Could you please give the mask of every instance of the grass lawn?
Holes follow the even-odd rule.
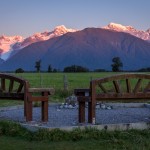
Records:
[[[63,89],[64,87],[64,76],[65,74],[68,81],[68,88],[71,89],[72,89],[80,87],[89,87],[89,82],[91,79],[104,77],[107,76],[114,74],[115,73],[110,72],[106,72],[96,73],[91,72],[87,73],[28,73],[14,74],[18,76],[18,77],[22,77],[28,80],[29,80],[30,83],[32,87],[53,87],[57,89]]]
[[[85,150],[116,150],[116,149],[120,150],[124,149],[133,150],[146,150],[150,149],[150,145],[149,141],[150,139],[144,138],[145,137],[140,137],[140,139],[135,138],[137,137],[132,137],[136,140],[132,139],[133,140],[129,139],[123,140],[115,139],[115,136],[114,139],[100,140],[88,140],[72,141],[68,141],[52,142],[34,141],[29,141],[15,137],[0,136],[0,149],[3,150],[44,150]]]
[[[117,149],[121,150],[123,149],[128,150],[126,149],[133,150],[149,150],[150,148],[150,130],[138,130],[116,131],[109,131],[101,130],[101,131],[95,128],[86,128],[82,130],[80,129],[75,129],[71,131],[65,131],[57,129],[50,130],[46,129],[43,129],[33,132],[30,131],[18,124],[14,122],[8,121],[0,121],[0,149],[3,150],[26,150],[30,150],[34,149],[39,150],[44,150],[48,149],[57,150],[101,150],[99,149],[106,150]]]
[[[55,95],[51,97],[50,101],[55,102],[64,102],[64,99],[72,94],[73,94],[73,90],[76,88],[88,88],[89,86],[89,82],[91,79],[103,77],[110,75],[114,73],[109,73],[105,72],[107,73],[20,73],[16,74],[16,72],[14,75],[25,79],[29,81],[31,87],[51,87],[55,88]],[[22,102],[20,101],[13,101],[7,100],[9,101],[3,100],[5,101],[0,101],[0,107],[14,105],[22,104]],[[65,74],[68,82],[68,91],[64,91],[64,76]]]
[[[84,138],[80,139],[82,135],[82,133],[78,133],[74,132],[74,135],[77,140],[69,140],[53,141],[35,140],[31,140],[17,136],[7,136],[1,132],[1,127],[0,130],[0,149],[3,150],[25,150],[35,150],[33,149],[40,150],[45,150],[49,149],[56,150],[98,150],[103,149],[101,150],[121,149],[128,150],[126,149],[133,150],[149,150],[150,148],[150,130],[140,131],[122,131],[115,133],[110,133],[108,132],[101,137],[101,133],[97,134],[97,132],[92,132],[88,135],[89,134],[83,134]],[[64,73],[40,73],[42,74],[36,73],[25,73],[21,74],[14,74],[20,77],[22,77],[30,81],[31,87],[54,87],[56,91],[56,93],[52,100],[55,102],[60,102],[64,98],[70,94],[72,93],[74,88],[88,88],[89,86],[89,81],[92,79],[99,78],[111,75],[114,73],[66,73],[67,78],[68,80],[68,84],[69,92],[67,93],[63,93],[63,83]],[[13,101],[1,100],[0,103],[0,107],[3,106],[22,104],[22,102],[18,101]],[[11,127],[9,133],[10,134],[11,132],[15,133],[13,128],[10,126]],[[41,135],[44,137],[45,135],[46,134]]]
[[[91,72],[87,73],[23,73],[13,74],[19,77],[23,78],[29,81],[31,87],[51,87],[55,88],[55,95],[52,96],[50,100],[52,102],[64,102],[65,98],[73,94],[73,90],[76,88],[89,88],[89,83],[91,79],[100,78],[110,76],[114,74],[119,74],[120,72],[119,73],[109,72],[100,72],[98,73]],[[0,107],[12,105],[22,104],[22,102],[18,101],[8,101],[4,100],[6,101],[0,101]],[[64,91],[64,75],[65,75],[67,79],[68,91]],[[137,82],[138,81],[134,81],[131,83],[134,88],[135,86],[135,85]],[[113,85],[109,83],[109,84],[105,86],[110,86],[110,91]],[[124,82],[123,80],[122,84]]]

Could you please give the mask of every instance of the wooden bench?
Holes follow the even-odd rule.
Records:
[[[91,123],[95,124],[96,117],[95,116],[95,110],[96,102],[99,101],[104,102],[109,101],[125,101],[129,100],[129,102],[134,102],[138,100],[150,100],[150,74],[144,74],[126,73],[128,74],[123,74],[113,75],[108,77],[95,79],[90,82],[90,88],[88,89],[75,89],[74,92],[77,97],[79,104],[79,123],[84,123],[85,121],[85,104],[87,101],[88,105],[88,122]]]
[[[36,101],[40,101],[41,103],[41,109],[42,118],[41,118],[44,122],[48,121],[48,101],[49,95],[55,94],[54,93],[54,89],[52,88],[30,88],[30,85],[28,81],[18,77],[8,74],[0,73],[0,100],[6,99],[9,100],[20,100],[24,101],[24,116],[26,117],[26,121],[32,121],[32,110],[33,108],[32,103]]]

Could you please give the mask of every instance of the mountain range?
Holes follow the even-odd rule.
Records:
[[[150,58],[150,29],[146,31],[141,31],[137,30],[130,26],[124,26],[119,24],[111,23],[103,28],[86,28],[82,30],[67,29],[65,26],[60,26],[56,27],[53,31],[49,32],[37,33],[30,37],[26,38],[26,39],[20,36],[8,37],[2,36],[0,39],[1,58],[6,61],[0,60],[1,65],[0,68],[1,71],[14,71],[18,68],[21,68],[27,71],[35,70],[35,62],[41,59],[41,70],[47,70],[50,63],[55,69],[63,70],[64,67],[75,64],[76,65],[80,65],[89,68],[90,70],[97,69],[102,69],[111,70],[111,61],[113,57],[120,57],[123,63],[123,70],[135,70],[144,67],[149,67],[150,65],[149,56]]]

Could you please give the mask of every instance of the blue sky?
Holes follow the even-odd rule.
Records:
[[[10,36],[15,35],[21,35],[25,37],[29,36],[37,32],[42,32],[46,30],[50,31],[54,29],[57,25],[64,25],[68,28],[83,29],[87,27],[101,27],[106,25],[112,22],[119,23],[125,25],[130,25],[140,30],[147,30],[150,26],[150,0],[0,0],[0,35],[6,35]]]

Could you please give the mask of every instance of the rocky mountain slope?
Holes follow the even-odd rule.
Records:
[[[106,26],[102,28],[107,29],[119,32],[123,32],[128,33],[142,39],[150,42],[150,29],[146,30],[147,31],[138,30],[131,26],[124,26],[120,24],[112,23],[111,23]]]
[[[11,36],[13,37],[4,36],[4,35],[0,37],[0,56],[1,54],[0,58],[5,59],[3,60],[7,60],[8,59],[19,51],[31,44],[36,42],[48,40],[48,39],[53,38],[59,36],[60,36],[69,32],[74,32],[78,30],[72,29],[68,29],[63,25],[59,26],[57,26],[54,30],[50,32],[46,31],[41,33],[36,33],[33,35],[26,38],[24,38],[20,36]]]
[[[21,68],[27,71],[31,71],[35,70],[35,61],[41,60],[41,69],[46,71],[51,63],[51,66],[57,69],[63,70],[64,67],[75,64],[76,65],[80,65],[89,68],[90,70],[97,69],[104,69],[111,70],[112,57],[120,57],[123,63],[123,70],[135,70],[144,67],[150,67],[150,60],[149,62],[150,55],[150,43],[146,41],[136,37],[130,34],[122,32],[117,32],[113,30],[104,29],[98,28],[86,28],[86,29],[72,33],[70,32],[54,38],[52,38],[46,41],[37,42],[30,45],[24,48],[5,62],[0,67],[2,71],[14,71],[18,68]]]

